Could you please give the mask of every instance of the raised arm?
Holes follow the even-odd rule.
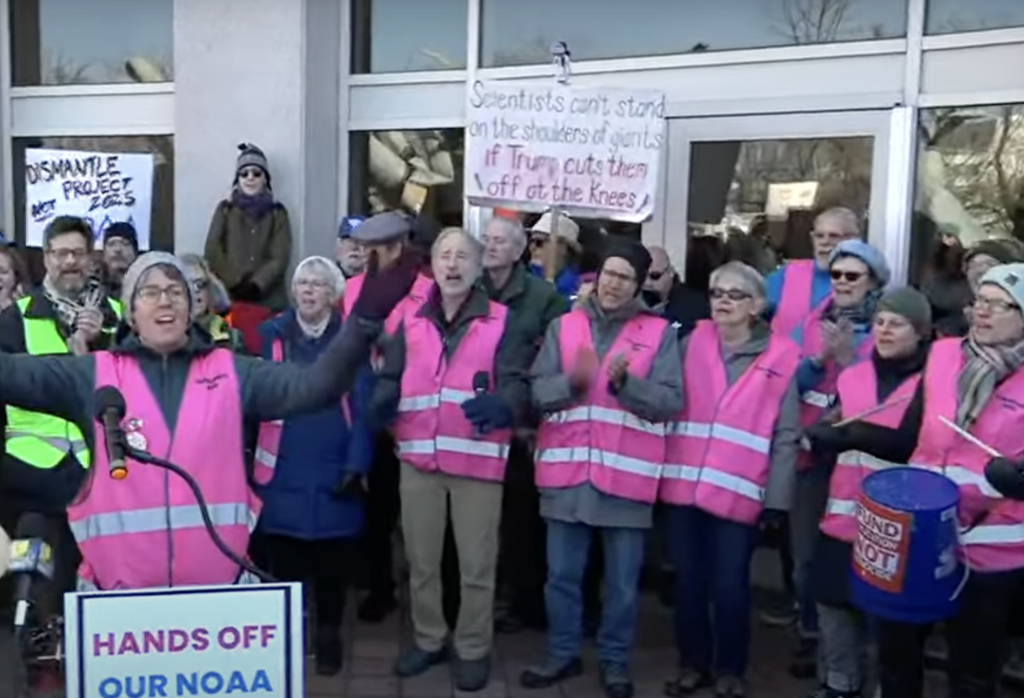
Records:
[[[92,356],[54,355],[39,356],[24,354],[11,354],[0,352],[0,403],[23,409],[52,415],[80,425],[90,425],[92,421],[91,407],[95,378],[94,360]]]

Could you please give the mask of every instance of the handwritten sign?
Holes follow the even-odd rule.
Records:
[[[303,696],[302,586],[294,583],[243,586],[160,589],[131,592],[93,592],[69,594],[65,597],[67,697],[72,698],[127,698],[131,696],[179,696],[245,694],[299,698]]]
[[[464,179],[467,199],[475,205],[537,211],[556,206],[573,215],[641,223],[653,213],[661,155],[665,137],[665,99],[662,93],[650,90],[628,90],[568,86],[555,84],[477,80],[473,85],[468,98],[468,122]]]
[[[136,228],[140,249],[149,249],[154,159],[152,154],[127,153],[123,154],[29,148],[26,152],[26,241],[28,246],[41,246],[46,225],[56,216],[69,215],[83,217],[91,223],[97,248],[101,246],[103,232],[111,223],[128,221]]]
[[[893,510],[882,506],[861,494],[857,509],[858,533],[854,546],[853,569],[863,581],[887,592],[897,594],[902,592],[907,563],[913,519],[910,513]]]

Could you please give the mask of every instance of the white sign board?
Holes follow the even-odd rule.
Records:
[[[535,211],[557,207],[572,215],[636,222],[646,220],[653,213],[662,150],[665,140],[665,94],[656,91],[579,87],[548,83],[477,80],[469,92],[465,163],[465,194],[473,205]]]
[[[770,218],[784,218],[788,216],[790,210],[795,209],[809,210],[814,208],[819,183],[815,181],[808,182],[776,183],[768,184],[768,191],[765,212]]]
[[[96,246],[101,247],[103,231],[112,223],[128,221],[136,228],[140,250],[149,250],[153,184],[154,158],[152,154],[127,153],[123,154],[45,149],[26,149],[26,179],[25,198],[26,246],[41,246],[46,225],[55,217],[63,215],[79,216],[88,220],[92,227]]]
[[[301,584],[265,584],[222,587],[190,587],[124,592],[90,592],[65,595],[66,684],[68,698],[126,698],[130,696],[204,696],[250,694],[287,698],[303,698],[304,665]]]

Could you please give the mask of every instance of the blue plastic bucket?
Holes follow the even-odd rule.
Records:
[[[892,621],[919,624],[941,621],[953,615],[964,573],[958,556],[957,509],[959,494],[956,484],[945,476],[928,470],[910,467],[896,467],[872,473],[863,480],[857,509],[858,531],[853,553],[851,597],[854,605],[867,613]]]

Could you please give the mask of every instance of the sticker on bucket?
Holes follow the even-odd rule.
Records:
[[[857,510],[858,534],[854,547],[853,566],[856,573],[864,582],[890,593],[902,593],[913,518],[911,513],[898,511],[887,508],[862,496],[859,501]]]

